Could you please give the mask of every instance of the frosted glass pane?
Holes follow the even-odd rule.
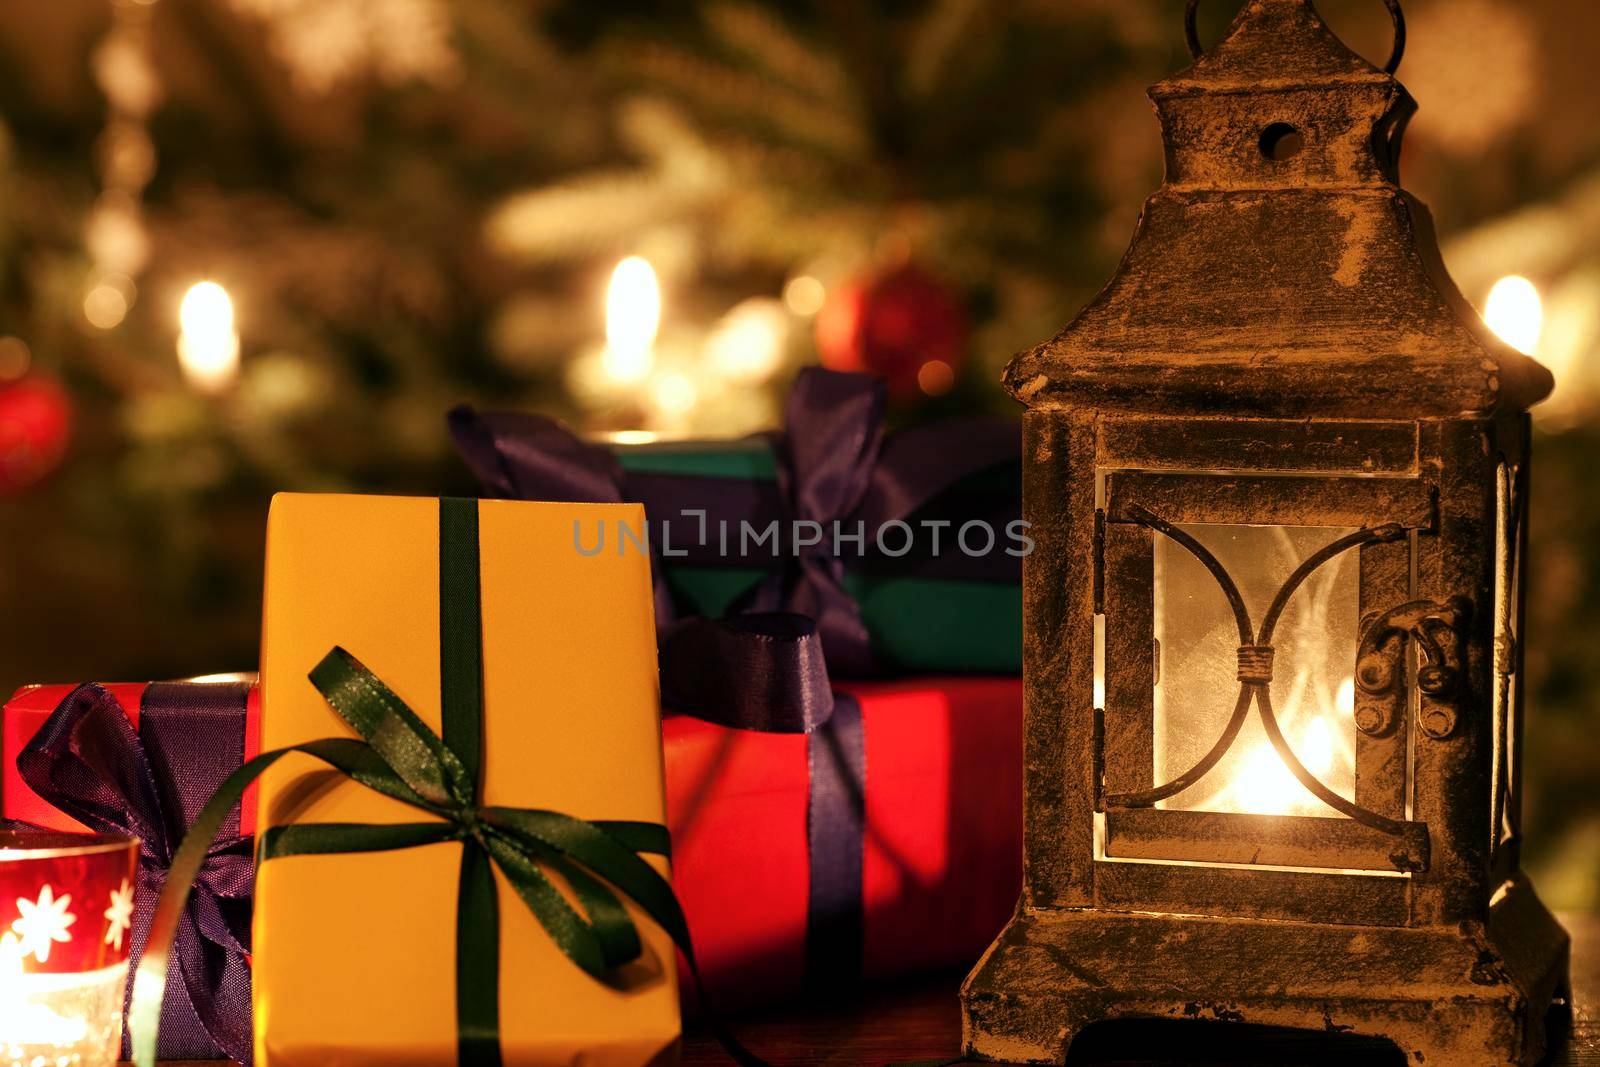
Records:
[[[1352,548],[1326,562],[1301,585],[1277,625],[1272,643],[1276,650],[1271,696],[1280,727],[1301,762],[1335,793],[1354,800],[1355,748],[1353,669],[1358,638],[1359,550]],[[1155,782],[1165,782],[1188,770],[1210,750],[1232,714],[1240,688],[1237,678],[1238,627],[1215,578],[1188,550],[1157,534],[1154,557],[1154,617],[1159,659],[1154,698]],[[1336,814],[1295,780],[1267,739],[1255,707],[1224,759],[1196,784],[1159,805],[1168,809],[1329,816]],[[1215,555],[1237,583],[1256,630],[1278,589],[1303,560],[1353,528],[1192,524],[1181,527]]]

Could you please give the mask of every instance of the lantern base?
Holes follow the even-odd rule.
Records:
[[[1135,1018],[1211,1020],[1361,1035],[1390,1040],[1411,1063],[1437,1067],[1531,1066],[1546,1052],[1546,1013],[1567,998],[1569,938],[1525,881],[1518,880],[1490,910],[1488,919],[1448,926],[1405,928],[1306,923],[1239,918],[1023,908],[963,984],[963,1045],[973,1058],[1016,1063],[1062,1064],[1073,1040],[1083,1028],[1101,1020]]]

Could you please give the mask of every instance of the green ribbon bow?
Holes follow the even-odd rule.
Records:
[[[459,1063],[465,1067],[497,1067],[501,1062],[499,1035],[499,910],[493,863],[563,952],[596,979],[641,956],[640,934],[617,893],[627,896],[667,932],[683,953],[697,988],[700,983],[685,917],[668,882],[639,854],[669,855],[671,837],[660,823],[579,819],[553,810],[481,806],[482,672],[477,500],[446,498],[440,501],[442,736],[436,734],[379,679],[344,649],[335,647],[309,675],[336,714],[360,736],[316,740],[260,754],[231,775],[207,803],[184,838],[158,900],[147,947],[135,979],[129,1019],[136,1065],[152,1067],[170,946],[194,880],[221,823],[252,781],[280,758],[297,751],[321,760],[361,784],[428,813],[430,821],[400,824],[310,824],[269,827],[259,840],[257,862],[297,855],[383,851],[450,842],[463,844],[457,907],[456,994]],[[718,1038],[740,1064],[760,1064],[713,1021]],[[545,872],[560,875],[578,904],[576,909]]]

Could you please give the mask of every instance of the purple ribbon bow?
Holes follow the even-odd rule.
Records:
[[[140,840],[135,920],[131,936],[130,976],[136,972],[148,935],[153,906],[187,826],[216,788],[241,763],[248,686],[240,684],[155,683],[144,690],[140,728],[136,733],[117,699],[100,685],[82,684],[64,699],[16,759],[21,778],[44,800],[95,831],[133,835]],[[208,854],[177,933],[160,1031],[162,1058],[216,1058],[219,1053],[243,1064],[251,1061],[251,980],[248,962],[253,885],[252,838],[240,835],[236,809]],[[216,730],[197,728],[197,719],[215,716]],[[237,747],[218,743],[219,733],[240,738]]]
[[[871,483],[881,449],[885,390],[881,380],[810,368],[799,376],[789,395],[785,413],[785,431],[773,442],[780,496],[786,506],[785,529],[795,521],[816,523],[824,532],[818,543],[785,555],[786,566],[766,576],[736,603],[734,612],[791,612],[813,620],[828,662],[842,675],[874,674],[870,638],[857,603],[844,588],[844,560],[834,553],[834,541],[827,533],[834,522],[843,522],[857,511]]]
[[[807,368],[798,375],[787,400],[783,432],[773,435],[772,446],[778,472],[778,515],[767,515],[748,484],[708,478],[696,483],[697,501],[684,500],[682,484],[624,470],[609,449],[581,441],[558,421],[537,415],[477,412],[463,405],[450,412],[449,425],[459,451],[489,492],[500,497],[580,502],[641,501],[651,516],[669,515],[696,503],[714,504],[708,510],[780,521],[781,564],[741,595],[725,619],[676,618],[657,545],[651,543],[664,702],[716,723],[766,732],[812,732],[834,713],[829,671],[844,677],[880,674],[859,606],[844,586],[845,563],[831,534],[835,522],[877,531],[886,522],[905,519],[940,493],[969,476],[1016,458],[1019,445],[1016,424],[996,419],[955,420],[883,436],[885,385],[871,376]],[[962,577],[991,577],[996,561],[951,556],[948,563],[974,571]],[[790,535],[796,523],[816,523],[824,532],[817,544],[796,545]],[[1002,568],[1017,561],[995,554]],[[689,548],[691,559],[710,548]]]

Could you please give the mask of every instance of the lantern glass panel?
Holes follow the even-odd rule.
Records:
[[[1282,732],[1303,765],[1335,793],[1354,800],[1356,735],[1352,673],[1358,640],[1360,575],[1358,553],[1336,555],[1311,573],[1290,599],[1272,638],[1276,658],[1270,694]],[[1195,556],[1165,537],[1154,541],[1154,624],[1156,665],[1153,750],[1156,782],[1173,779],[1202,758],[1225,728],[1238,698],[1237,651],[1240,643],[1237,624],[1217,581]],[[1337,815],[1296,780],[1268,740],[1257,714],[1253,710],[1228,753],[1199,783],[1159,804],[1163,808],[1243,813],[1324,816]],[[1231,574],[1257,628],[1282,584],[1302,561],[1354,528],[1186,524],[1180,527],[1204,545]]]

